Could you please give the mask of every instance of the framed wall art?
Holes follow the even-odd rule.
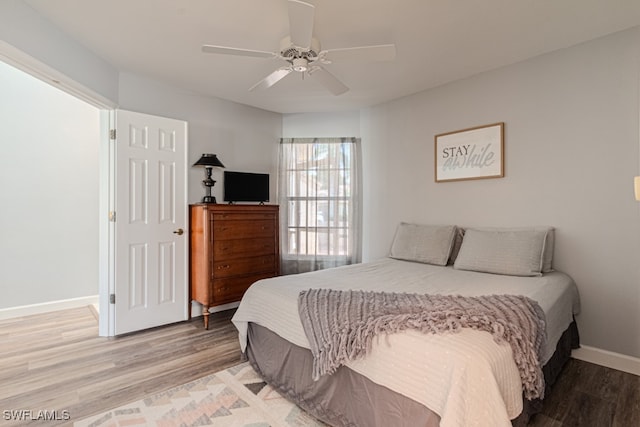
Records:
[[[435,135],[435,181],[439,182],[493,178],[499,178],[504,176],[504,122],[481,126]]]

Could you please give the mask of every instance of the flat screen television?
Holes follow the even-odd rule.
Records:
[[[224,201],[231,203],[240,202],[265,202],[269,201],[269,174],[261,173],[253,173],[230,171],[224,171]]]

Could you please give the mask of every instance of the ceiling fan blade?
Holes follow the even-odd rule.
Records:
[[[306,49],[310,48],[314,24],[314,16],[315,6],[312,5],[299,0],[289,0],[288,5],[290,36],[292,44],[301,48]]]
[[[323,68],[319,66],[313,70],[309,70],[309,74],[314,78],[332,93],[337,96],[346,92],[350,89],[345,85],[333,75]]]
[[[332,49],[324,51],[324,59],[331,61],[353,60],[366,61],[389,61],[395,59],[396,51],[395,44],[388,44],[384,45],[380,45],[356,47],[348,48]]]
[[[252,50],[246,49],[225,47],[221,46],[209,45],[202,45],[202,51],[206,53],[212,53],[232,55],[254,57],[268,58],[272,58],[277,56],[275,53],[271,52]]]
[[[250,88],[249,91],[257,90],[262,89],[266,89],[272,86],[285,77],[294,70],[290,67],[285,67],[278,69],[273,72]]]

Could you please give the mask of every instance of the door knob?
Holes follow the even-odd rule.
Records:
[[[174,234],[181,235],[185,232],[184,231],[182,228],[178,228],[177,230],[173,231]]]

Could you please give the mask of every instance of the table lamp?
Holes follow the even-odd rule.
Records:
[[[212,174],[212,167],[219,167],[223,168],[225,167],[215,154],[202,154],[201,158],[192,166],[204,166],[205,168],[206,178],[202,182],[206,189],[206,194],[201,201],[204,203],[216,203],[215,197],[211,195],[211,189],[214,185],[216,181],[211,178]]]

